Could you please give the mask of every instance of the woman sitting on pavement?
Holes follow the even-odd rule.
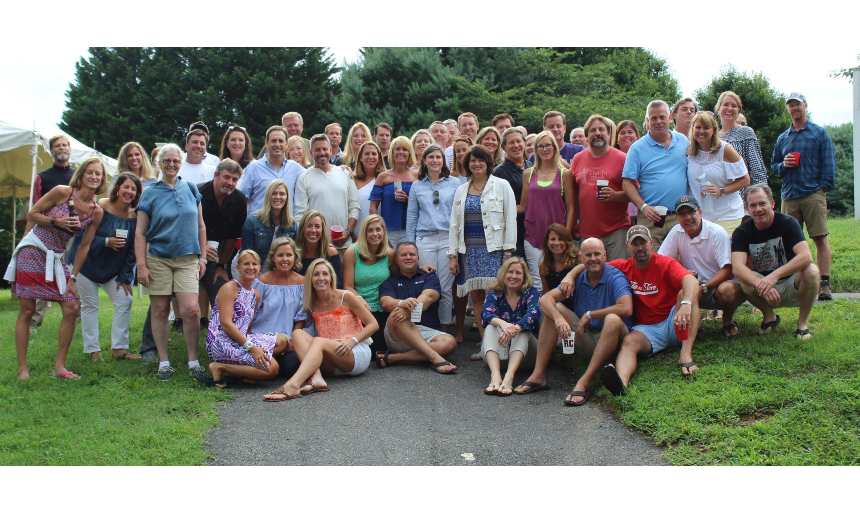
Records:
[[[579,262],[579,251],[574,244],[571,236],[564,226],[554,222],[548,228],[544,236],[543,245],[543,252],[539,268],[543,294],[548,292],[558,287],[562,280]]]
[[[334,269],[337,285],[342,285],[343,281],[341,275],[342,261],[338,252],[330,243],[330,232],[324,217],[318,210],[308,210],[299,222],[296,238],[297,256],[301,263],[295,271],[304,276],[306,270],[313,261],[319,258],[327,259]]]
[[[541,314],[538,302],[539,294],[533,285],[533,281],[524,260],[518,257],[512,257],[504,261],[498,273],[496,285],[488,291],[483,309],[482,322],[485,328],[482,346],[482,355],[491,371],[491,383],[485,390],[485,394],[511,395],[516,371],[523,365],[527,368],[533,367],[537,348],[537,341],[532,332],[536,326]],[[507,361],[507,370],[503,379],[500,372],[501,361]]]
[[[206,384],[222,388],[227,386],[223,376],[229,375],[256,380],[269,380],[278,376],[279,364],[272,358],[291,348],[288,336],[274,332],[249,332],[257,309],[261,302],[261,293],[252,287],[260,268],[260,258],[253,250],[243,250],[238,256],[239,277],[224,285],[218,293],[212,312],[213,319],[218,318],[218,322],[210,322],[205,343],[207,353],[212,361],[209,366],[212,377],[194,374],[195,378]]]
[[[334,272],[328,260],[316,259],[309,267],[305,276],[303,300],[304,307],[313,316],[318,333],[317,338],[297,329],[293,334],[293,345],[301,362],[300,367],[288,381],[273,392],[264,396],[265,401],[281,401],[295,398],[315,392],[329,391],[329,387],[323,378],[322,373],[329,375],[345,374],[355,376],[362,374],[368,367],[371,359],[370,334],[380,329],[364,302],[349,291],[336,289],[334,285]]]
[[[129,328],[133,298],[132,286],[135,272],[135,256],[133,244],[137,222],[134,210],[138,203],[142,192],[141,182],[134,173],[127,172],[117,175],[108,197],[97,201],[103,212],[98,221],[94,219],[86,231],[75,236],[67,258],[67,263],[73,263],[71,274],[78,275],[75,284],[80,302],[82,335],[84,352],[95,361],[101,360],[101,348],[99,340],[99,287],[103,289],[114,307],[111,335],[112,356],[116,359],[136,360],[141,358],[129,352]]]
[[[263,207],[247,216],[242,232],[242,249],[252,250],[259,254],[268,254],[273,240],[278,238],[285,237],[295,238],[297,230],[296,220],[292,217],[290,204],[289,191],[286,183],[280,179],[274,179],[266,188]],[[263,268],[262,272],[268,270]]]
[[[294,330],[304,328],[307,315],[302,306],[302,299],[304,288],[304,276],[298,271],[302,266],[298,260],[296,243],[288,237],[274,239],[266,259],[266,272],[253,281],[253,287],[260,295],[260,305],[250,329],[251,333],[283,333],[289,337]],[[286,349],[275,354],[280,367],[280,375],[288,377],[299,367],[299,361],[290,344]]]

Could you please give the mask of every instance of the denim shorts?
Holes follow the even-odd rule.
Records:
[[[681,346],[681,342],[678,339],[675,331],[673,322],[677,309],[673,307],[668,316],[664,321],[656,324],[647,324],[635,325],[632,330],[642,332],[651,344],[652,350],[647,358],[667,348],[672,347]]]

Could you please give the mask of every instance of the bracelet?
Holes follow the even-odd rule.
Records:
[[[50,227],[55,227],[55,220],[57,219],[51,218],[50,223]]]
[[[355,342],[356,346],[360,343],[360,342],[356,336],[353,336],[351,339]]]
[[[105,245],[105,247],[109,247],[109,237],[105,237],[104,247]]]
[[[639,209],[640,214],[644,209],[644,208],[648,206],[648,204],[647,203],[643,203],[641,207]]]
[[[198,258],[198,261],[204,263],[202,264],[207,265],[208,263],[208,261],[204,258]]]
[[[403,300],[400,300],[397,305],[398,308],[400,308],[403,302]]]
[[[679,303],[682,305],[692,305],[691,301],[687,300],[683,300]]]
[[[592,316],[591,315],[590,311],[587,311],[584,316],[588,318],[589,320],[593,320]]]

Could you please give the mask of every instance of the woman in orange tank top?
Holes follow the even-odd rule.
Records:
[[[299,397],[305,394],[330,390],[321,373],[331,375],[344,374],[356,376],[364,372],[369,365],[371,356],[370,345],[370,335],[378,330],[378,324],[364,302],[350,291],[335,289],[333,278],[335,274],[331,265],[326,259],[317,259],[311,263],[305,275],[303,305],[313,316],[318,336],[313,337],[301,330],[294,331],[292,341],[296,353],[301,361],[301,365],[290,380],[270,394],[264,395],[264,401],[281,401]]]

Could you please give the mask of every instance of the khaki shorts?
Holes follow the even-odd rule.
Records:
[[[606,261],[610,261],[618,259],[626,259],[630,257],[629,252],[626,246],[626,237],[627,229],[620,229],[605,237],[601,238],[606,250]]]
[[[794,287],[795,279],[797,274],[793,274],[778,281],[774,287],[779,294],[781,299],[779,304],[773,307],[773,309],[799,307],[800,305],[798,290]],[[746,286],[741,286],[745,294],[757,293],[755,289],[751,289]],[[764,278],[761,274],[754,272],[759,278]]]
[[[389,352],[394,353],[404,353],[413,350],[413,348],[399,338],[396,333],[390,331],[386,323],[384,330],[384,338]],[[436,336],[445,335],[448,333],[420,325],[415,325],[419,333],[426,343],[430,343]]]
[[[638,216],[638,223],[648,228],[654,243],[653,248],[653,252],[657,252],[664,239],[672,228],[679,223],[676,215],[674,212],[667,214],[663,228],[656,228],[653,224],[643,213]],[[625,243],[626,241],[626,232],[625,234]]]
[[[827,207],[826,194],[822,189],[810,195],[802,198],[783,200],[781,207],[782,213],[795,217],[803,228],[805,222],[810,237],[827,236],[829,233],[827,226]]]
[[[741,225],[743,218],[737,219],[732,219],[720,221],[716,222],[716,224],[724,228],[730,238],[732,235],[734,230]]]
[[[574,342],[574,355],[577,355],[590,361],[603,331],[593,331],[587,330],[584,336],[576,336]],[[574,331],[580,319],[573,311],[565,307],[568,313],[572,316],[573,320],[571,326]],[[621,339],[630,332],[625,323],[619,337],[619,344]],[[557,338],[558,343],[561,343],[561,338]],[[565,314],[565,319],[569,320]]]
[[[152,275],[150,287],[145,289],[147,295],[168,296],[174,293],[198,293],[199,284],[198,277],[197,255],[192,254],[174,258],[163,258],[147,253],[146,258],[146,265]]]

